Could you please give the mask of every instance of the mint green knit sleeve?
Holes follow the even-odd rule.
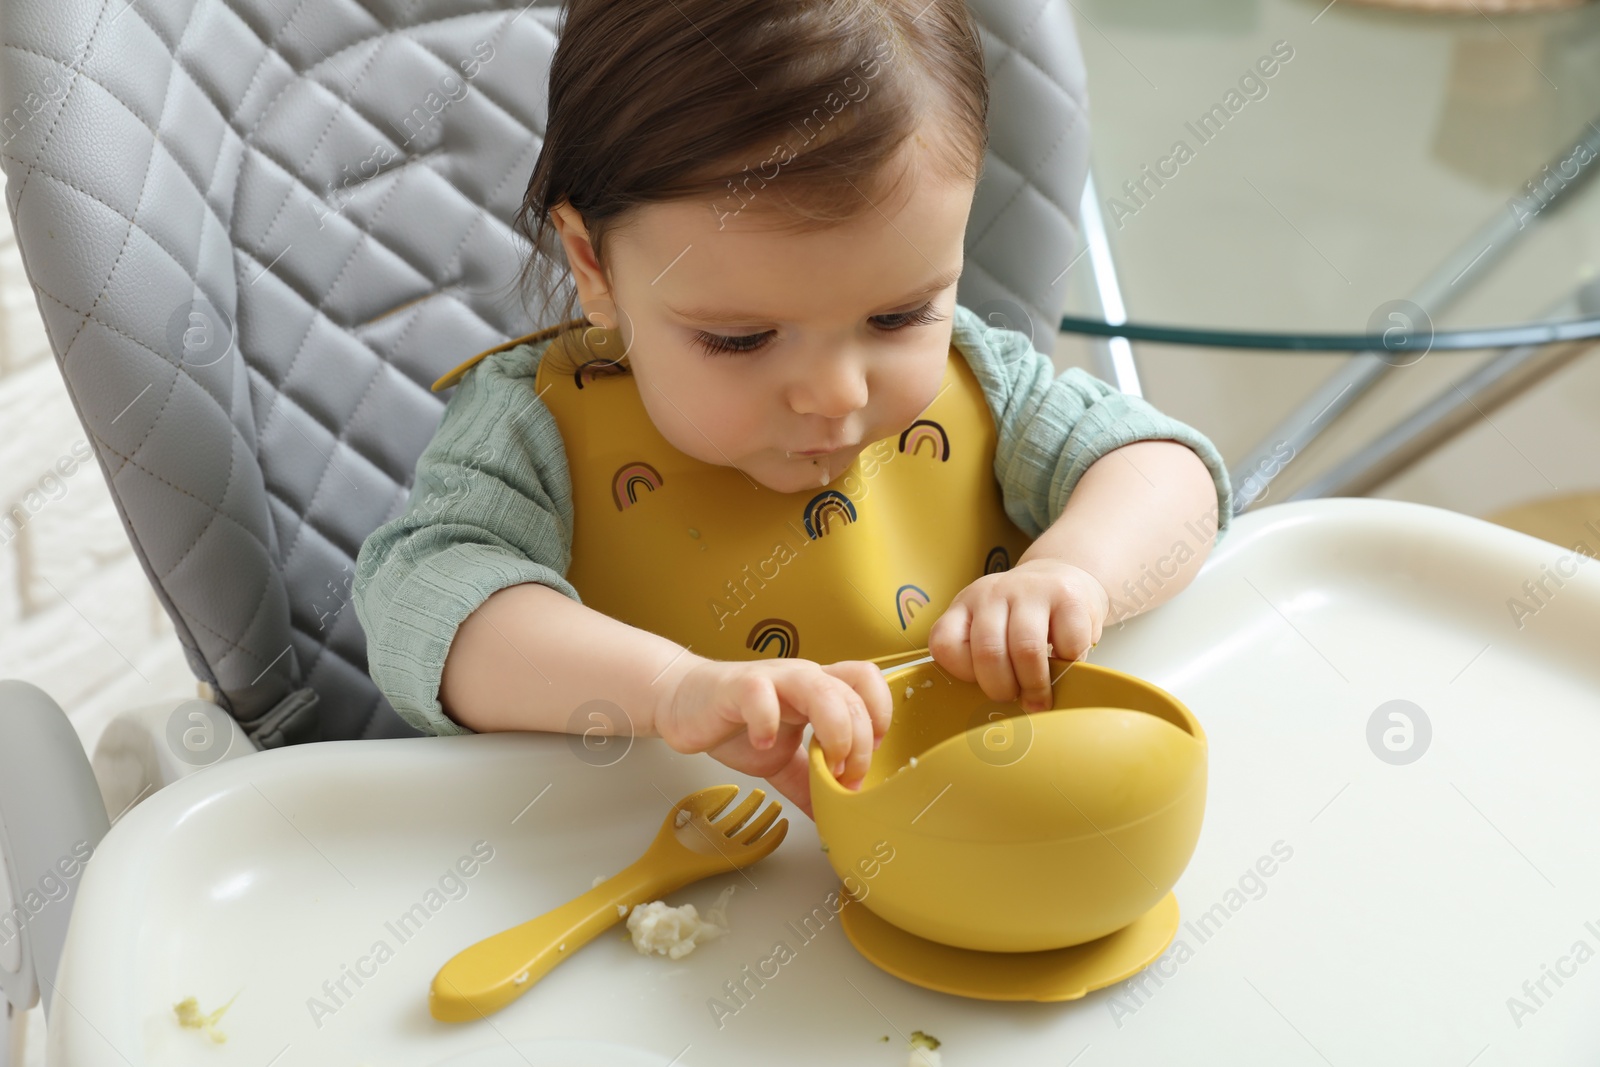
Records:
[[[973,311],[958,305],[954,314],[953,342],[967,359],[983,389],[997,428],[995,468],[1008,516],[1028,537],[1037,538],[1060,514],[1079,479],[1092,464],[1114,449],[1142,440],[1169,439],[1190,447],[1203,461],[1215,484],[1219,541],[1228,528],[1232,517],[1230,481],[1225,465],[1213,442],[1193,428],[1165,415],[1143,399],[1126,394],[1076,367],[1058,374],[1050,357],[1036,350],[1025,333],[989,325]]]
[[[524,581],[545,584],[582,603],[575,589],[565,578],[571,557],[573,506],[565,449],[553,416],[534,391],[534,375],[544,344],[520,346],[485,358],[464,376],[449,400],[437,432],[417,461],[415,479],[405,512],[371,532],[358,553],[352,600],[367,637],[368,672],[402,719],[424,733],[441,735],[473,732],[446,716],[438,699],[440,676],[457,628],[491,593]]]

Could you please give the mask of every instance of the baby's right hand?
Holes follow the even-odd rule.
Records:
[[[843,661],[828,665],[792,658],[746,661],[721,661],[685,656],[693,662],[668,671],[666,689],[656,707],[655,730],[676,752],[705,752],[734,769],[766,780],[811,817],[808,754],[798,743],[809,721],[829,767],[847,788],[858,788],[892,716],[892,700],[879,668],[867,661]]]

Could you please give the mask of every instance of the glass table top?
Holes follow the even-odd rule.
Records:
[[[1387,331],[1392,347],[1421,343],[1406,331],[1427,332],[1433,349],[1485,347],[1600,335],[1600,52],[1600,2],[1537,14],[1433,14],[1325,0],[1071,0],[1088,72],[1093,191],[1133,337],[1179,343],[1361,351]],[[1092,333],[1109,318],[1096,297],[1088,254],[1072,264],[1065,329]]]

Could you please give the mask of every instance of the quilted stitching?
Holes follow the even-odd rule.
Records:
[[[519,5],[501,0],[296,0],[12,1],[3,27],[0,114],[13,115],[49,68],[60,72],[66,90],[36,110],[0,151],[18,243],[73,401],[107,472],[119,513],[193,664],[240,721],[251,723],[296,687],[314,688],[326,739],[413,735],[366,676],[365,637],[339,586],[367,532],[405,507],[417,458],[444,408],[427,386],[463,355],[535,330],[506,285],[525,246],[508,226],[542,138],[544,75],[554,43],[558,0]],[[999,294],[1041,315],[1059,305],[1034,263],[1070,257],[1083,172],[1081,63],[1062,0],[1048,0],[1017,30],[1006,0],[972,0],[1000,72],[1017,60],[1053,88],[1041,114],[1007,110],[1007,90],[996,91],[989,169],[975,209],[963,303]],[[235,348],[215,365],[186,364],[170,339],[196,298],[229,316]],[[470,80],[462,77],[461,60],[485,41],[495,50]],[[398,158],[368,175],[374,149],[386,145]],[[1048,42],[1034,29],[1049,13],[1060,31]],[[467,89],[445,91],[445,73]]]

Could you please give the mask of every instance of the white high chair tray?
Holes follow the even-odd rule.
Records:
[[[906,1064],[905,1035],[920,1029],[941,1039],[944,1067],[1182,1063],[1372,1065],[1578,1064],[1600,1047],[1600,866],[1595,841],[1600,820],[1600,567],[1552,545],[1445,511],[1394,502],[1338,499],[1272,507],[1242,517],[1194,585],[1169,604],[1105,636],[1093,659],[1153,680],[1189,703],[1209,734],[1209,803],[1197,851],[1176,890],[1185,921],[1166,956],[1137,979],[1066,1003],[991,1004],[929,992],[880,972],[854,952],[823,900],[838,886],[809,820],[791,810],[788,841],[755,868],[694,884],[668,899],[705,908],[732,883],[731,932],[679,961],[637,955],[619,924],[487,1022],[447,1025],[429,1017],[425,995],[435,970],[459,949],[566,901],[641,854],[673,800],[712,783],[762,784],[648,739],[604,769],[578,758],[565,735],[492,735],[304,745],[225,762],[152,795],[115,825],[82,876],[49,1026],[52,1066],[136,1065],[583,1067]],[[225,1045],[177,1025],[172,1004],[193,995],[206,1013],[239,994],[222,1021]],[[1523,582],[1573,571],[1518,628],[1507,599],[1529,600]],[[1417,706],[1408,753],[1403,721],[1384,719],[1368,742],[1373,712],[1394,699]],[[482,840],[494,853],[457,884],[443,877]],[[746,981],[742,1004],[724,985]]]

